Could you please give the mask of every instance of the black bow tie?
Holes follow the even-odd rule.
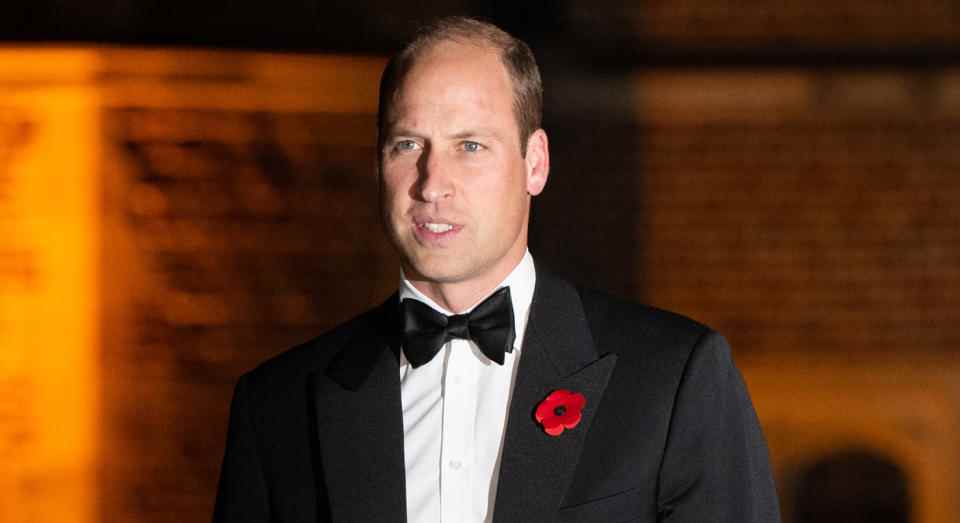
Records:
[[[408,361],[416,368],[430,361],[447,341],[456,338],[473,340],[489,359],[501,365],[504,361],[504,353],[512,351],[515,338],[514,317],[509,287],[503,287],[476,306],[470,313],[447,316],[435,310],[426,304],[414,299],[404,299],[401,303],[401,312],[403,319],[403,349]]]

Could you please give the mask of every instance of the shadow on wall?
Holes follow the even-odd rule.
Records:
[[[835,453],[808,465],[797,472],[793,486],[795,506],[791,523],[910,523],[911,503],[907,476],[902,469],[886,457],[865,450],[853,449]]]

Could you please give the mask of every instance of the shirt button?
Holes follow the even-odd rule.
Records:
[[[460,468],[462,464],[459,460],[451,460],[449,464],[449,465],[452,469],[456,470],[460,469]]]
[[[455,385],[459,385],[462,383],[462,379],[458,376],[456,376],[452,378],[452,383]]]

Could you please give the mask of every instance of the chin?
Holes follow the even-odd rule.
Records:
[[[407,264],[412,268],[412,272],[408,270],[408,278],[412,277],[423,280],[436,283],[455,283],[464,279],[462,270],[458,267],[451,266],[448,264],[438,264]]]
[[[430,282],[441,283],[455,283],[468,279],[472,273],[471,269],[472,265],[470,260],[461,255],[457,255],[453,253],[444,256],[433,253],[433,255],[423,256],[412,256],[406,257],[405,270],[409,278],[413,277]]]

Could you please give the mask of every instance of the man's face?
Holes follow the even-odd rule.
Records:
[[[540,193],[546,181],[549,163],[546,136],[541,129],[530,137],[525,157],[521,154],[519,132],[514,114],[512,82],[494,50],[455,42],[441,42],[421,56],[407,74],[395,96],[385,124],[380,163],[381,207],[387,234],[400,253],[405,272],[410,280],[444,284],[465,282],[488,287],[496,285],[518,263],[526,249],[530,196]]]

